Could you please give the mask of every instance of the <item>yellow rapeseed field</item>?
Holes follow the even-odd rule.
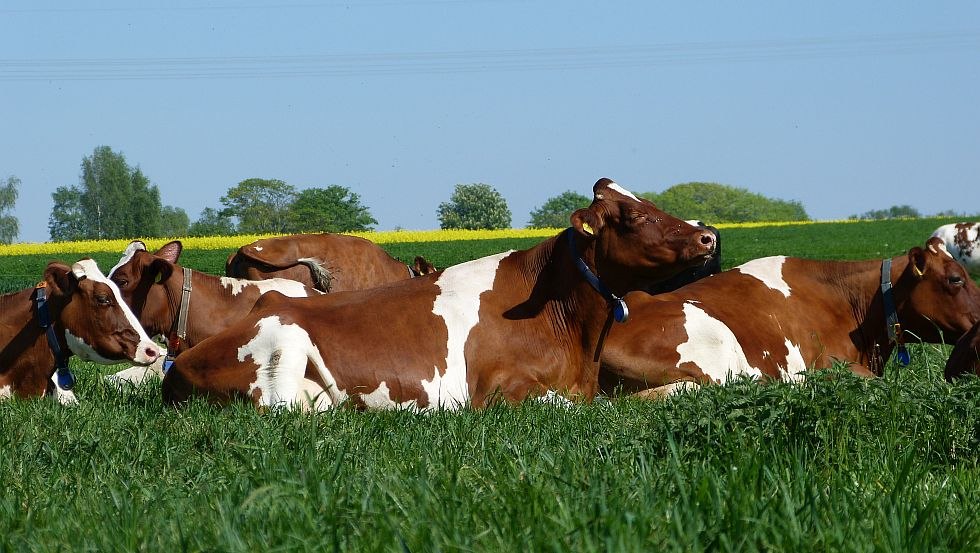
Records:
[[[349,233],[379,244],[414,242],[443,242],[508,238],[546,238],[554,235],[562,229],[543,229],[467,230],[404,230]],[[94,240],[67,242],[21,243],[0,246],[0,256],[36,254],[50,254],[105,252],[121,252],[131,241],[126,239]],[[186,237],[180,239],[185,248],[210,250],[219,249],[234,249],[259,239],[276,235],[239,235],[235,236],[203,237]],[[809,224],[838,223],[847,221],[809,221],[805,222],[768,222],[717,224],[716,228],[749,228]],[[149,250],[155,250],[172,239],[166,238],[148,238],[143,240]]]

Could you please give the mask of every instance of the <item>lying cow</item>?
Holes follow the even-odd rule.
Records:
[[[723,382],[737,375],[762,376],[774,379],[796,379],[801,371],[831,366],[835,360],[847,362],[853,372],[864,375],[881,375],[884,363],[897,346],[901,356],[907,355],[903,342],[906,335],[929,343],[958,338],[980,319],[980,290],[937,238],[930,238],[924,248],[914,247],[906,255],[891,259],[854,262],[820,261],[782,257],[761,258],[663,295],[630,294],[631,323],[607,339],[602,360],[604,390],[623,384],[625,391],[645,390],[683,381],[696,383]]]
[[[945,365],[944,375],[947,380],[953,380],[965,374],[974,374],[980,377],[980,322],[957,341]]]
[[[655,284],[648,288],[647,292],[653,294],[669,292],[706,277],[721,272],[721,259],[722,253],[720,233],[716,227],[709,226],[698,220],[685,221],[694,226],[704,228],[711,231],[715,236],[716,250],[715,254],[702,265],[686,269],[667,280]]]
[[[241,247],[238,251],[230,255],[226,264],[226,275],[230,277],[255,280],[277,277],[295,280],[325,292],[368,289],[393,282],[434,272],[435,268],[423,257],[417,255],[412,266],[408,266],[395,259],[373,242],[358,237],[338,234],[323,233],[319,234],[302,234],[262,239]]]
[[[980,273],[980,223],[957,223],[940,226],[931,236],[942,239],[951,255],[972,273]]]
[[[304,297],[321,293],[299,282],[285,279],[271,279],[256,281],[215,276],[189,269],[176,264],[183,249],[180,241],[171,241],[153,253],[148,252],[143,241],[133,241],[127,247],[120,261],[109,273],[109,279],[117,285],[125,302],[130,306],[142,325],[150,334],[167,336],[168,355],[174,356],[216,333],[247,314],[261,295],[272,290],[291,297]],[[146,370],[122,370],[113,380],[123,379],[135,383],[147,376]],[[161,376],[162,367],[154,367],[153,372]]]
[[[58,262],[48,264],[42,282],[36,287],[4,295],[0,299],[0,398],[50,395],[65,403],[74,403],[73,380],[67,365],[68,358],[73,354],[85,360],[111,365],[126,360],[144,365],[150,364],[160,356],[159,348],[146,334],[122,299],[116,286],[106,278],[92,259],[83,259],[70,267]]]
[[[430,275],[371,290],[331,294],[305,299],[289,299],[273,294],[265,295],[247,317],[178,357],[163,381],[164,400],[178,403],[197,393],[220,403],[241,396],[260,406],[302,404],[321,409],[347,402],[362,408],[414,407],[455,409],[465,405],[483,406],[494,400],[518,401],[530,396],[548,396],[556,392],[591,399],[597,390],[597,351],[613,320],[625,320],[628,312],[621,295],[705,262],[715,251],[714,234],[671,216],[605,178],[595,183],[593,203],[571,215],[572,227],[530,249],[502,253],[464,263]]]

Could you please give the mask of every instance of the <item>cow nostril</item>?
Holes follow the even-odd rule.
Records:
[[[709,246],[713,244],[715,240],[713,234],[707,233],[709,234],[702,234],[700,240],[701,244],[706,245],[704,246]]]
[[[145,349],[145,353],[148,358],[153,359],[157,358],[159,356],[159,352],[156,348],[148,347]]]

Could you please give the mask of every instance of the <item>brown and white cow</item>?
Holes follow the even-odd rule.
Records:
[[[136,240],[130,243],[117,264],[109,273],[109,279],[117,285],[125,302],[130,306],[145,329],[152,335],[165,335],[171,344],[178,333],[182,335],[172,354],[176,354],[219,332],[248,313],[261,295],[273,290],[289,297],[304,297],[321,293],[297,281],[285,279],[269,279],[257,281],[216,276],[185,268],[177,263],[182,250],[182,242],[170,241],[153,253],[147,251],[144,242]],[[182,303],[186,305],[186,329],[178,329]],[[184,294],[185,278],[189,278],[188,293]]]
[[[980,223],[974,222],[967,222],[943,225],[936,229],[932,236],[942,239],[951,255],[967,268],[972,273],[980,274]]]
[[[50,322],[58,350],[64,361],[72,354],[89,361],[111,365],[126,360],[145,365],[154,362],[160,355],[159,348],[146,334],[122,299],[116,286],[105,277],[93,260],[83,259],[70,266],[57,262],[49,263],[44,273],[44,280],[36,287],[0,296],[0,398],[51,395],[63,403],[75,403],[75,396],[72,390],[60,387],[55,379],[56,357],[41,321]]]
[[[244,246],[229,256],[226,265],[226,275],[230,277],[255,280],[279,277],[298,281],[324,292],[331,292],[367,289],[433,272],[435,268],[423,257],[417,255],[412,266],[408,266],[392,257],[380,247],[366,239],[340,234],[323,233],[319,234],[301,234],[261,239]]]
[[[933,342],[958,338],[980,319],[980,290],[937,238],[931,238],[923,248],[914,247],[905,255],[893,259],[851,262],[809,260],[779,256],[757,259],[663,295],[630,294],[629,298],[632,315],[630,323],[608,338],[602,357],[603,387],[606,392],[621,384],[627,392],[651,389],[679,382],[705,383],[726,381],[736,375],[793,380],[803,371],[831,366],[836,360],[848,363],[854,372],[868,376],[882,373],[884,362],[904,338]],[[886,322],[890,295],[899,327],[895,340],[890,339]]]
[[[972,374],[980,376],[980,323],[976,323],[973,328],[959,339],[952,350],[945,366],[944,373],[946,380],[953,380],[966,374]]]
[[[221,403],[240,396],[260,405],[305,404],[320,409],[348,402],[361,408],[458,408],[464,405],[482,406],[494,400],[519,401],[527,397],[558,393],[592,399],[598,387],[596,351],[612,317],[626,315],[619,296],[675,274],[686,267],[702,264],[715,251],[714,235],[659,210],[606,178],[593,186],[594,202],[571,215],[572,227],[528,250],[506,252],[457,265],[436,273],[371,290],[338,293],[304,299],[288,299],[271,294],[261,298],[247,318],[180,355],[162,383],[165,401],[178,402],[199,393]]]

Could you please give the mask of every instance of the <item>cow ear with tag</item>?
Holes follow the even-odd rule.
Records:
[[[571,217],[571,224],[580,235],[588,239],[594,239],[597,233],[604,223],[602,221],[591,208],[583,208],[574,212]]]
[[[44,280],[49,290],[49,296],[60,295],[68,296],[75,291],[79,280],[73,273],[71,268],[63,263],[53,261],[49,263],[44,272]]]
[[[908,251],[909,267],[916,278],[920,281],[924,279],[927,269],[927,258],[925,250],[918,247],[914,247]]]

